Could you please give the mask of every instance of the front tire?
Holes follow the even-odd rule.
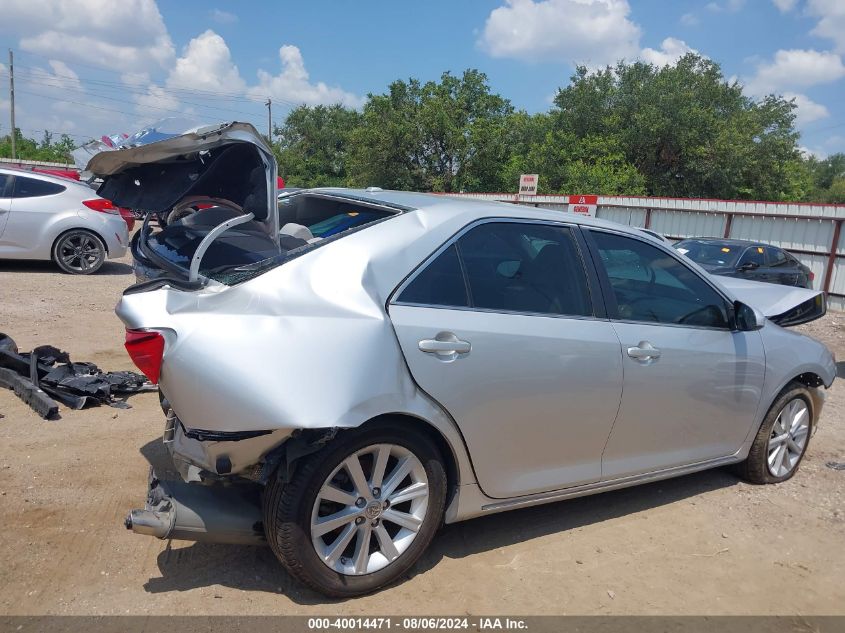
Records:
[[[772,404],[753,442],[747,459],[736,465],[736,471],[739,476],[751,483],[760,484],[778,483],[790,479],[797,471],[807,449],[812,431],[814,415],[811,395],[807,387],[799,383],[791,383]]]
[[[290,483],[283,483],[279,473],[269,481],[264,498],[264,523],[268,542],[276,555],[290,573],[305,584],[328,597],[346,598],[371,592],[405,574],[428,546],[442,522],[446,495],[446,476],[442,458],[435,444],[424,434],[414,429],[397,430],[387,423],[346,431],[324,448],[300,460]]]
[[[52,259],[62,271],[71,274],[82,275],[91,274],[100,269],[106,258],[106,248],[102,240],[96,235],[89,231],[79,229],[69,231],[60,236],[53,245]]]

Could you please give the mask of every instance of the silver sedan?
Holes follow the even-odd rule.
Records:
[[[128,231],[126,221],[121,217],[119,209],[109,201],[102,198],[86,185],[66,178],[17,169],[0,167],[0,259],[21,259],[52,260],[65,272],[75,274],[88,274],[96,272],[107,258],[119,258],[125,254],[128,246]]]
[[[777,325],[805,321],[826,311],[821,293],[746,282],[727,287],[665,244],[633,228],[555,211],[403,192],[329,189],[298,191],[276,202],[271,153],[240,124],[219,129],[196,131],[172,142],[184,182],[213,182],[214,190],[154,187],[162,210],[178,202],[159,195],[164,190],[223,198],[230,212],[201,210],[188,225],[141,233],[138,252],[151,272],[160,261],[167,274],[127,290],[116,311],[127,327],[126,348],[139,367],[159,385],[166,422],[164,442],[182,481],[164,481],[152,472],[146,507],[130,512],[126,527],[156,537],[268,543],[293,576],[329,596],[351,596],[371,591],[401,576],[415,563],[443,523],[630,486],[725,465],[752,483],[781,483],[796,473],[835,375],[835,360],[821,343]],[[164,141],[91,160],[120,204],[123,184],[139,179],[172,148]],[[246,232],[265,227],[278,252],[255,263],[238,254],[238,239],[224,237],[238,226]],[[212,169],[249,179],[255,186],[221,191]],[[193,251],[168,260],[167,245],[190,233]],[[201,261],[216,239],[222,241],[211,267]],[[195,165],[186,164],[186,147],[196,147]]]

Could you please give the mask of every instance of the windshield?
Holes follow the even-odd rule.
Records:
[[[684,240],[675,244],[675,248],[682,254],[686,256],[700,265],[710,266],[733,267],[739,255],[742,251],[742,248],[732,244],[723,242],[706,242],[694,240]]]

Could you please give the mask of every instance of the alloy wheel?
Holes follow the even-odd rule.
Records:
[[[767,463],[770,474],[775,477],[783,477],[791,473],[801,459],[809,437],[810,425],[810,412],[806,402],[801,398],[795,398],[787,403],[780,412],[773,426],[767,449]]]
[[[99,266],[102,262],[104,255],[101,247],[93,236],[84,232],[73,232],[63,238],[58,247],[57,254],[63,265],[68,269],[76,272],[85,273]]]
[[[357,451],[342,461],[326,479],[317,494],[312,511],[311,524],[311,539],[319,558],[332,570],[345,575],[361,575],[375,572],[392,563],[408,549],[422,526],[428,508],[429,486],[424,466],[414,453],[405,447],[394,444],[376,444]]]

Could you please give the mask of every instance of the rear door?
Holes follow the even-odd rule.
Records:
[[[491,497],[506,498],[598,481],[601,475],[601,454],[617,412],[622,391],[622,366],[619,342],[604,314],[594,276],[590,283],[575,229],[563,225],[525,221],[490,220],[472,225],[429,258],[396,292],[388,310],[410,369],[418,385],[445,408],[456,421],[467,443],[481,488]]]
[[[5,228],[10,214],[11,206],[11,194],[14,177],[7,174],[0,173],[0,237],[2,237]]]
[[[669,250],[625,234],[591,229],[587,235],[605,288],[608,313],[623,348],[624,385],[619,414],[603,455],[603,479],[614,479],[728,456],[738,450],[753,425],[764,379],[765,361],[760,333],[732,331],[728,300]]]
[[[807,281],[803,270],[798,262],[790,257],[781,249],[773,247],[764,247],[768,271],[771,277],[773,283],[785,285],[805,287]]]

